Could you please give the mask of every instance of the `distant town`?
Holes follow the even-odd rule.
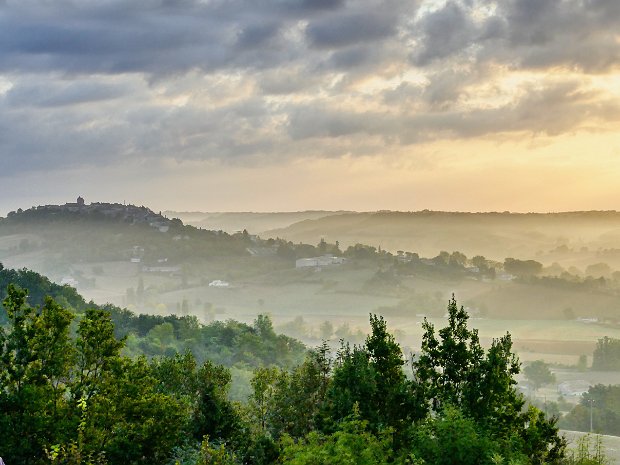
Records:
[[[146,207],[116,203],[93,202],[89,204],[86,203],[83,197],[79,196],[75,202],[68,202],[63,205],[45,205],[34,207],[30,209],[38,212],[61,213],[71,213],[98,214],[110,218],[118,219],[134,224],[141,223],[145,223],[161,232],[167,232],[172,224],[176,222],[180,224],[182,222],[177,219],[169,219],[160,213],[156,213]],[[16,212],[11,212],[6,216],[10,217],[16,213],[22,213],[21,209]]]

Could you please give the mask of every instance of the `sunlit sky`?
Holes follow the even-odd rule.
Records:
[[[90,201],[127,202],[159,209],[212,211],[373,210],[548,211],[620,209],[620,2],[616,0],[452,0],[53,0],[0,0],[0,214],[34,205],[73,201],[79,195]]]

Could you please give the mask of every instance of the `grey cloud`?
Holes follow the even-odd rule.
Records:
[[[281,41],[276,46],[281,53],[276,58],[266,50],[282,28],[289,27],[301,20],[311,19],[325,12],[331,14],[345,7],[344,2],[335,0],[218,0],[203,2],[198,0],[172,1],[119,0],[102,2],[60,0],[52,4],[39,0],[24,1],[0,7],[0,71],[27,71],[46,72],[52,70],[73,73],[107,73],[140,72],[155,75],[181,73],[197,68],[208,72],[229,68],[257,68],[277,66],[290,60],[302,57],[298,45]],[[244,52],[250,50],[257,52],[250,55]],[[282,53],[288,46],[292,51]]]
[[[371,42],[388,37],[394,34],[397,19],[392,12],[376,11],[377,12],[367,11],[368,12],[329,17],[310,23],[306,31],[307,36],[313,46],[320,48],[328,48],[341,47],[362,42]]]
[[[266,71],[256,76],[261,93],[272,95],[284,95],[302,92],[317,85],[317,75],[304,68],[300,69],[288,69],[277,69]]]
[[[426,66],[462,55],[464,59],[479,63],[494,62],[521,68],[545,68],[553,66],[563,66],[588,72],[602,72],[620,65],[620,45],[616,39],[616,31],[620,29],[620,8],[615,0],[497,0],[493,2],[476,1],[468,2],[451,0],[442,8],[419,17],[410,30],[411,36],[417,44],[411,54],[413,63],[418,66]],[[476,15],[477,7],[495,5],[494,13],[490,16],[481,18]]]
[[[40,0],[0,3],[0,71],[15,72],[117,73],[136,72],[152,75],[168,75],[196,69],[212,72],[224,69],[271,69],[293,64],[321,61],[338,69],[357,68],[367,55],[363,50],[366,45],[376,57],[383,54],[386,41],[400,48],[399,56],[410,54],[414,66],[426,67],[462,57],[481,63],[496,62],[518,67],[541,68],[549,66],[564,66],[598,72],[620,65],[620,48],[615,33],[620,29],[620,8],[616,0],[470,0],[450,0],[440,9],[426,13],[419,11],[420,1],[389,0],[214,0],[207,2],[196,0],[113,0],[101,2],[60,0],[51,3]],[[306,23],[305,44],[282,36],[282,32]],[[480,7],[494,7],[490,16],[480,17]],[[319,55],[326,50],[334,52],[331,63]]]
[[[422,40],[420,48],[415,51],[412,58],[416,65],[424,66],[435,60],[443,59],[467,48],[472,43],[477,32],[474,23],[462,6],[451,0],[440,10],[427,14],[418,26],[421,30]]]
[[[288,134],[295,140],[322,137],[335,138],[369,131],[371,125],[366,118],[367,114],[350,113],[324,108],[301,106],[293,110],[288,117]]]
[[[303,0],[295,2],[289,2],[295,5],[304,10],[316,11],[317,10],[333,10],[341,7],[345,4],[345,0]],[[281,3],[289,3],[285,0]]]
[[[381,59],[381,56],[377,57],[378,56],[374,53],[375,49],[370,47],[354,47],[343,50],[339,50],[332,55],[327,62],[328,68],[335,69],[350,69],[365,65],[371,61],[377,63],[376,59]]]
[[[279,28],[279,24],[249,24],[239,34],[237,41],[237,46],[244,49],[261,47],[266,45],[273,38],[278,34]]]
[[[478,85],[492,86],[495,69],[505,72],[566,67],[577,73],[602,73],[620,67],[620,45],[616,39],[620,24],[620,2],[613,0],[450,0],[435,10],[436,2],[426,1],[427,9],[419,9],[421,2],[401,0],[61,0],[18,0],[0,3],[0,73],[15,84],[10,90],[0,89],[0,170],[6,175],[22,170],[119,164],[130,158],[187,160],[214,158],[237,160],[258,154],[275,159],[308,151],[337,154],[347,145],[358,155],[395,144],[409,144],[440,138],[479,137],[507,133],[558,134],[580,128],[585,120],[618,119],[618,102],[582,90],[576,82],[555,83],[546,76],[500,108],[477,107],[472,97]],[[383,86],[377,76],[393,81],[395,89],[382,93],[372,86]],[[360,110],[346,112],[343,100]],[[418,79],[417,83],[399,82],[402,77]],[[499,95],[504,102],[513,96]]]
[[[130,90],[120,85],[104,84],[92,81],[79,81],[77,82],[67,82],[45,87],[35,83],[17,84],[8,91],[5,97],[7,104],[11,106],[23,106],[58,107],[115,99],[127,94]]]
[[[293,139],[334,138],[363,134],[380,137],[390,144],[410,144],[442,138],[470,138],[498,134],[522,133],[554,135],[577,129],[585,118],[606,121],[620,121],[620,101],[604,102],[597,93],[581,91],[577,82],[568,81],[547,86],[539,89],[527,87],[523,89],[523,96],[515,102],[496,108],[468,110],[431,111],[411,113],[377,112],[349,112],[337,109],[321,107],[300,107],[290,112],[288,132]],[[401,92],[411,92],[413,89],[400,89]]]

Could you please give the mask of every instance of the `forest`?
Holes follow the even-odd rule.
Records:
[[[384,464],[575,463],[565,456],[565,441],[558,433],[556,421],[531,405],[527,407],[514,378],[520,369],[509,334],[497,339],[485,350],[480,344],[476,329],[469,329],[467,312],[453,298],[449,301],[447,326],[437,330],[426,320],[421,351],[408,361],[381,316],[370,315],[371,332],[362,344],[352,346],[343,342],[334,354],[326,343],[305,353],[305,358],[294,366],[264,358],[253,371],[250,394],[245,402],[230,401],[231,370],[209,359],[199,360],[190,350],[153,356],[122,354],[131,331],[119,339],[110,310],[89,307],[79,314],[64,307],[51,297],[45,297],[41,305],[32,306],[27,302],[28,291],[9,283],[3,303],[7,321],[0,333],[0,437],[0,453],[7,463],[104,464],[178,463],[183,464]],[[300,344],[274,333],[270,319],[260,316],[248,331],[254,337],[255,347],[243,345],[244,333],[230,334],[235,340],[232,351],[251,351],[281,358]],[[219,338],[228,331],[222,326]]]

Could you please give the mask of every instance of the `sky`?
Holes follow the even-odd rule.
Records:
[[[72,201],[79,195],[90,201],[128,202],[158,210],[201,211],[396,210],[521,211],[620,210],[620,1],[614,0],[183,0],[0,0],[0,214],[19,208]]]

